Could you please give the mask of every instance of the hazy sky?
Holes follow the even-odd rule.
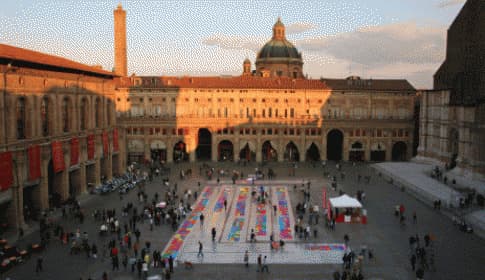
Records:
[[[416,88],[431,88],[432,76],[444,58],[446,46],[446,31],[465,1],[461,0],[361,0],[279,1],[180,1],[50,0],[2,0],[0,42],[61,56],[88,64],[100,64],[106,69],[113,69],[113,11],[120,1],[127,13],[128,59],[128,72],[144,75],[239,75],[242,71],[242,61],[247,57],[254,63],[257,52],[272,36],[272,26],[279,16],[287,28],[287,37],[302,52],[305,72],[311,77],[345,78],[350,74],[368,78],[407,78]]]

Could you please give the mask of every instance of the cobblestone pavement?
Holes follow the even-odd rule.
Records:
[[[411,196],[378,177],[367,164],[354,166],[344,163],[342,170],[345,174],[343,181],[333,165],[329,163],[325,169],[329,176],[337,175],[338,189],[354,196],[357,190],[366,191],[366,198],[363,203],[368,215],[368,224],[337,224],[335,231],[329,231],[321,221],[317,226],[318,236],[305,242],[312,243],[342,243],[344,234],[349,234],[351,247],[357,250],[363,245],[372,248],[376,257],[374,261],[364,260],[363,272],[366,279],[414,279],[409,260],[408,236],[418,234],[421,238],[428,233],[432,233],[436,238],[434,245],[436,271],[426,271],[425,279],[482,279],[485,272],[483,252],[485,251],[485,241],[474,235],[463,233],[453,226],[450,220],[439,212],[418,201]],[[8,277],[12,280],[35,279],[48,279],[85,280],[90,276],[94,279],[101,279],[102,271],[107,271],[110,279],[138,279],[137,275],[123,270],[112,272],[109,258],[103,258],[101,251],[98,259],[87,258],[84,254],[78,255],[69,255],[69,248],[54,239],[42,254],[44,261],[44,271],[36,275],[35,264],[38,255],[33,255],[31,259],[2,275],[2,280]],[[269,264],[269,273],[258,273],[253,263],[247,269],[241,263],[233,264],[200,264],[196,263],[191,271],[178,266],[171,279],[332,279],[331,275],[336,270],[341,270],[341,264]],[[277,175],[276,180],[309,180],[311,184],[311,203],[321,205],[322,186],[329,186],[328,176],[323,176],[324,171],[320,165],[313,166],[306,163],[299,164],[295,176],[288,176],[288,164],[276,164],[260,167],[264,172],[269,167],[273,168]],[[201,182],[203,186],[216,183],[207,181],[199,176],[199,164],[184,163],[172,166],[170,178],[172,184],[177,182],[180,196],[185,189],[197,190],[197,182]],[[117,214],[122,206],[130,200],[140,207],[136,199],[136,192],[134,189],[120,201],[118,194],[113,193],[105,196],[85,195],[80,198],[82,207],[86,213],[103,208],[117,208]],[[149,231],[149,224],[140,224],[141,241],[151,241],[153,249],[163,250],[174,232],[168,225],[156,226],[153,231]],[[73,219],[60,219],[60,223],[67,229],[73,231],[77,229],[88,232],[91,242],[96,242],[100,251],[110,237],[99,237],[97,233],[99,225],[87,214],[84,224],[80,225]],[[412,212],[416,210],[418,223],[414,224],[408,219],[406,226],[402,227],[393,215],[394,205],[403,203],[406,208],[406,214],[409,218]],[[253,173],[256,165],[238,166],[231,163],[209,163],[217,169],[223,167],[229,171],[235,169],[248,174]],[[146,191],[151,198],[156,191],[161,195],[164,191],[160,176],[146,186]],[[297,187],[295,192],[291,186],[289,192],[293,212],[295,205],[303,200],[303,196]],[[18,242],[19,247],[39,240],[35,231]],[[179,171],[190,168],[194,171],[192,176],[183,181],[179,180]],[[357,174],[372,176],[369,184],[357,181]],[[161,269],[151,269],[150,275],[161,274]],[[329,191],[328,197],[337,196],[335,192]],[[221,178],[226,183],[231,178]],[[60,216],[58,209],[54,216]],[[239,255],[242,260],[244,251]],[[121,217],[121,225],[125,222]]]

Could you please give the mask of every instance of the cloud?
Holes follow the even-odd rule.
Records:
[[[217,46],[223,49],[230,50],[248,50],[256,52],[264,44],[265,38],[261,37],[253,36],[240,36],[234,35],[214,34],[202,40],[202,44],[213,46]]]
[[[392,24],[361,28],[351,32],[334,35],[303,39],[296,42],[303,52],[309,52],[324,53],[332,56],[336,58],[355,62],[361,64],[370,66],[383,65],[394,63],[407,63],[416,64],[441,62],[444,58],[446,29],[440,28],[421,27],[413,23],[398,23]]]
[[[302,33],[318,28],[318,25],[312,23],[304,22],[295,22],[297,23],[293,23],[286,26],[286,33],[289,34],[297,34]]]
[[[466,2],[466,0],[442,0],[441,2],[437,4],[437,7],[441,8],[445,8],[451,6],[461,4]]]

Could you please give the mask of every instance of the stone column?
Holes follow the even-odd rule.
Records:
[[[173,161],[173,145],[175,145],[171,142],[173,141],[168,141],[167,146],[167,158],[166,162],[168,163],[172,163]]]
[[[95,181],[95,186],[97,186],[101,184],[101,165],[100,156],[101,158],[100,150],[101,150],[99,146],[100,141],[95,141],[95,148],[96,146],[95,153],[95,157],[94,161],[95,161],[94,167],[95,173],[94,177]],[[98,138],[100,137],[96,136],[94,137],[100,139]]]
[[[255,142],[256,142],[256,148],[255,146],[256,152],[256,162],[258,162],[258,163],[262,162],[262,144],[259,138],[259,137],[258,138]]]
[[[14,183],[12,187],[12,207],[8,210],[11,217],[12,225],[14,225],[17,230],[20,227],[25,228],[25,223],[23,213],[23,184],[26,178],[26,169],[25,165],[27,164],[23,151],[19,151],[14,153],[13,166]]]
[[[65,169],[61,172],[60,172],[59,176],[61,176],[61,180],[60,189],[61,200],[64,201],[69,197],[69,178],[70,174],[69,173],[70,159],[70,155],[65,148],[63,146],[64,153]],[[63,145],[64,146],[64,142]]]
[[[112,153],[110,150],[108,153],[108,156],[105,156],[105,158],[106,172],[107,179],[110,180],[113,178],[112,160]]]
[[[386,155],[385,160],[387,161],[391,161],[392,159],[392,144],[393,144],[391,139],[388,139],[386,143]]]
[[[217,151],[218,144],[218,140],[212,133],[211,154],[211,159],[213,162],[217,162],[218,150]]]
[[[344,161],[348,161],[349,159],[349,141],[348,137],[345,137],[346,132],[344,131],[343,147],[342,151],[343,153],[342,158]]]
[[[44,210],[49,208],[49,199],[48,194],[49,196],[48,181],[48,166],[50,158],[51,158],[50,149],[48,148],[41,147],[41,179],[40,184],[37,191],[34,192],[33,197],[38,200],[39,209]]]
[[[327,160],[327,131],[322,129],[322,137],[321,148],[320,153],[322,161],[323,160]]]
[[[79,181],[80,186],[80,190],[79,188],[80,194],[86,193],[87,189],[86,169],[86,167],[84,161],[79,164],[80,169],[80,173],[79,177],[80,183]]]
[[[365,148],[364,154],[365,158],[366,161],[370,161],[370,149],[371,143],[370,138],[369,136],[366,136],[366,138],[364,142]],[[367,135],[367,133],[365,134]]]

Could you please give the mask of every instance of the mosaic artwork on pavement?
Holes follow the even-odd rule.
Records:
[[[228,200],[228,196],[230,189],[226,188],[224,188],[224,190],[220,195],[214,207],[214,213],[217,213],[222,211],[223,208],[224,210],[224,201],[226,201]]]
[[[191,213],[182,224],[177,231],[170,241],[167,245],[163,253],[163,257],[167,258],[171,255],[175,259],[178,255],[181,248],[186,237],[189,235],[198,219],[199,219],[200,215],[207,205],[210,197],[213,192],[213,188],[205,187],[196,206]]]
[[[241,230],[244,224],[244,217],[238,217],[236,218],[235,218],[232,224],[231,229],[228,236],[228,240],[231,241],[239,242],[240,240],[240,236]]]
[[[258,236],[266,236],[267,232],[267,216],[266,205],[262,203],[257,204],[256,215],[256,219],[255,234]]]
[[[165,249],[163,256],[166,257],[172,255],[180,261],[209,264],[228,264],[243,263],[242,252],[248,249],[250,262],[255,264],[258,254],[268,255],[268,263],[281,264],[341,264],[346,247],[342,244],[322,243],[301,244],[300,242],[287,242],[283,250],[271,250],[269,244],[269,235],[274,225],[281,239],[294,241],[294,235],[293,230],[294,222],[289,194],[286,186],[282,185],[265,187],[272,195],[272,199],[277,207],[275,218],[273,219],[272,205],[256,203],[250,197],[252,189],[257,191],[259,187],[221,185],[223,186],[211,187],[211,190],[204,189],[200,199],[194,205],[194,211],[182,224]],[[258,242],[250,244],[247,238],[249,224],[253,227],[258,238]],[[202,210],[207,218],[208,226],[203,228],[196,225]],[[198,256],[198,243],[199,239],[204,245],[204,257]],[[213,226],[217,229],[217,241],[212,241],[210,231]],[[226,213],[224,209],[224,199],[227,199],[227,207],[231,210]]]
[[[276,188],[276,192],[278,203],[278,221],[280,234],[280,238],[282,239],[289,240],[293,239],[291,229],[288,205],[287,197],[286,192],[286,188],[280,187]]]
[[[329,251],[333,250],[338,251],[345,251],[346,247],[344,244],[306,244],[305,247],[306,250],[315,251]]]
[[[247,187],[241,187],[240,190],[239,195],[236,202],[236,207],[235,216],[238,217],[243,216],[245,215],[246,203],[247,198],[249,193],[249,188]]]
[[[241,187],[240,190],[238,197],[236,201],[236,207],[235,211],[234,220],[232,224],[231,229],[228,235],[228,240],[230,241],[234,241],[239,242],[240,240],[240,232],[242,229],[244,225],[246,209],[246,201],[248,197],[249,193],[249,188],[247,187]]]

